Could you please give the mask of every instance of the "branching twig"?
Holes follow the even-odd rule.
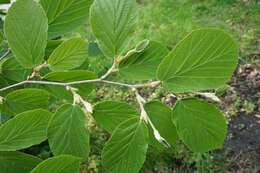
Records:
[[[103,75],[100,79],[104,80],[105,79],[111,74],[115,72],[118,72],[118,66],[121,61],[123,58],[122,56],[118,56],[114,61],[112,67],[106,72],[107,73]]]
[[[104,80],[105,79],[111,74],[117,71],[116,66],[118,65],[114,62],[112,66],[106,73],[106,74],[103,75],[100,79]]]
[[[131,88],[131,89],[149,87],[155,87],[161,84],[161,81],[157,81],[149,83],[142,84],[138,84],[134,85],[117,82],[109,81],[105,80],[109,75],[113,73],[118,71],[117,67],[123,57],[119,57],[117,58],[116,58],[112,66],[107,72],[107,73],[100,78],[99,79],[87,80],[79,81],[64,83],[59,82],[43,81],[35,81],[31,80],[33,77],[38,76],[39,73],[41,69],[48,67],[48,65],[49,64],[45,63],[35,68],[33,73],[31,76],[30,75],[26,81],[22,81],[22,82],[11,85],[4,88],[1,88],[0,91],[1,92],[20,86],[27,84],[49,85],[50,85],[67,87],[73,85],[85,84],[90,83],[101,83],[115,85]],[[10,52],[8,51],[3,57],[7,56],[11,51]]]
[[[65,87],[73,85],[85,84],[90,83],[103,83],[108,84],[121,86],[131,88],[137,88],[150,87],[154,87],[161,83],[159,82],[161,81],[157,81],[150,83],[142,84],[138,84],[134,85],[122,83],[110,81],[99,79],[92,79],[94,80],[89,80],[79,81],[64,83],[59,82],[41,81],[32,81],[28,80],[12,85],[9,86],[4,88],[0,89],[0,92],[2,92],[10,89],[13,88],[27,84],[31,84],[46,85],[62,86]]]
[[[131,49],[133,50],[128,51],[126,55],[124,56],[119,56],[115,59],[113,64],[111,68],[107,71],[107,73],[102,76],[101,79],[103,80],[105,79],[111,74],[118,71],[118,66],[121,61],[127,57],[130,56],[136,52],[136,49]]]
[[[1,61],[5,58],[10,54],[11,54],[11,49],[7,49],[9,50],[1,57],[0,56],[0,61]]]
[[[40,71],[43,69],[48,67],[50,65],[46,63],[48,62],[45,62],[45,63],[34,68],[34,73],[33,71],[32,75],[28,76],[27,80],[30,80],[34,78],[35,77],[39,77],[40,75]]]

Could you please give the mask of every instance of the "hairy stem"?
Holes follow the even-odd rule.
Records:
[[[30,80],[34,78],[35,77],[40,77],[40,71],[43,69],[48,67],[50,65],[46,63],[48,62],[45,62],[45,63],[34,68],[34,71],[31,76],[28,77],[27,80]]]
[[[3,103],[4,98],[0,96],[0,104],[4,104]]]
[[[161,136],[159,132],[156,128],[147,114],[147,113],[144,108],[144,105],[146,102],[142,96],[140,96],[140,95],[136,89],[133,89],[133,91],[135,91],[137,101],[140,107],[141,111],[141,115],[140,119],[145,121],[148,125],[149,123],[154,133],[154,138],[155,136],[156,140],[163,144],[165,147],[169,148],[170,146],[170,144]]]
[[[111,74],[117,71],[116,66],[118,65],[114,62],[112,66],[106,73],[106,74],[103,75],[100,79],[104,80],[105,79]]]
[[[91,113],[92,115],[93,111],[93,107],[90,103],[86,101],[77,93],[78,89],[68,86],[66,88],[67,90],[72,92],[74,98],[73,105],[80,104],[81,102],[84,106],[87,112]]]
[[[0,92],[2,92],[10,89],[13,88],[27,84],[31,84],[46,85],[62,86],[65,87],[73,85],[85,84],[90,83],[101,83],[114,85],[123,86],[121,87],[136,88],[153,87],[158,86],[156,85],[160,84],[160,81],[158,81],[150,83],[142,84],[138,84],[134,85],[117,82],[110,81],[99,79],[96,79],[92,80],[87,80],[79,81],[64,83],[59,82],[43,81],[34,81],[28,80],[12,85],[9,86],[4,88],[0,89]]]

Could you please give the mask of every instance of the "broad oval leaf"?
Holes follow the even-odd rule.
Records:
[[[91,5],[93,2],[93,0],[40,0],[40,3],[44,9],[47,15],[49,24],[48,37],[50,39],[60,36],[75,29],[81,25],[85,24],[87,22],[89,15],[89,9]]]
[[[145,160],[148,146],[148,130],[144,122],[140,121],[140,118],[132,118],[122,123],[116,128],[111,137],[104,147],[102,154],[102,162],[104,167],[108,173],[138,173],[142,166]]]
[[[33,69],[24,69],[24,67],[19,64],[16,60],[15,57],[11,57],[4,62],[1,67],[3,76],[4,76],[9,79],[13,81],[19,82],[23,81],[27,79],[27,77],[31,75],[33,71]]]
[[[52,53],[58,46],[64,42],[64,40],[48,40],[47,45],[45,51],[45,59],[48,59],[49,57]]]
[[[30,172],[32,173],[77,173],[80,171],[80,167],[81,159],[79,158],[68,155],[63,155],[51,158],[50,158],[42,162],[36,167]]]
[[[96,77],[94,73],[89,71],[79,70],[75,71],[65,72],[53,72],[46,75],[43,79],[47,81],[60,82],[64,83],[78,81],[88,80],[95,79]],[[71,92],[67,91],[65,87],[55,86],[49,86],[51,85],[45,87],[51,93],[58,98],[60,98],[65,99],[69,101],[73,101],[73,96]],[[88,84],[84,84],[74,85],[71,86],[78,89],[78,94],[80,94],[83,98],[87,97],[94,88],[94,84],[92,83]]]
[[[238,59],[238,49],[237,45],[231,37],[223,31],[215,29],[202,29],[194,31],[190,34],[176,46],[174,50],[166,57],[160,65],[157,72],[157,76],[159,80],[163,81],[163,87],[170,91],[170,92],[179,93],[203,90],[216,88],[220,86],[228,81],[232,75],[237,65]]]
[[[5,34],[12,51],[16,59],[23,67],[28,68],[32,68],[42,64],[44,58],[44,54],[47,42],[47,38],[48,22],[46,15],[42,7],[36,2],[32,0],[18,0],[12,4],[13,5],[9,8],[4,24]]]
[[[156,72],[159,65],[163,59],[169,52],[166,48],[159,43],[152,41],[150,41],[148,45],[143,51],[137,52],[122,60],[119,65],[119,74],[126,79],[133,80],[145,80],[154,79],[156,76]]]
[[[49,94],[47,91],[39,89],[19,89],[21,90],[17,90],[10,93],[5,97],[3,105],[9,112],[6,114],[11,115],[8,113],[12,112],[11,116],[12,115],[18,114],[29,110],[30,110],[42,108],[42,109],[46,109],[48,108],[49,98]]]
[[[136,0],[96,0],[91,7],[90,14],[90,22],[92,30],[94,34],[98,41],[100,48],[104,54],[104,55],[108,57],[113,58],[120,55],[125,51],[128,46],[130,39],[133,35],[134,29],[136,25],[137,21],[137,13]]]
[[[117,126],[121,123],[131,118],[138,117],[140,116],[140,113],[132,106],[126,103],[113,101],[106,101],[96,104],[94,107],[93,115],[94,119],[98,122],[99,125],[110,133],[112,133]]]
[[[47,139],[47,136],[46,131],[49,120],[51,118],[51,114],[47,111],[40,109],[36,110],[34,110],[25,112],[20,114],[13,118],[8,121],[0,127],[0,151],[13,151],[22,149],[38,144]]]
[[[177,131],[180,137],[183,141],[188,147],[190,149],[194,152],[205,152],[219,148],[221,148],[227,133],[227,126],[224,118],[220,111],[213,105],[201,100],[194,98],[189,98],[178,101],[173,110],[173,114],[172,115],[174,124],[176,125]]]
[[[65,41],[56,48],[50,56],[48,60],[48,64],[50,64],[50,69],[52,69],[54,71],[65,71],[73,69],[78,67],[82,65],[88,57],[88,43],[80,38],[75,38]]]
[[[171,117],[172,119],[172,110],[166,105],[160,102],[156,101],[151,101],[153,102],[146,103],[144,107],[146,112],[154,126],[159,132],[162,138],[163,137],[167,142],[167,143],[173,146],[178,138],[178,136],[177,131],[175,126],[172,122]],[[154,138],[153,132],[152,134],[152,143],[155,143],[153,144],[158,145],[158,141]]]
[[[0,164],[1,172],[6,173],[16,173],[14,172],[21,173],[28,173],[41,162],[42,162],[42,160],[38,158],[31,155],[20,152],[6,151],[0,151]]]
[[[89,149],[89,135],[85,127],[86,123],[86,116],[78,105],[65,104],[60,107],[55,114],[51,119],[48,126],[47,133],[49,144],[52,151],[54,155],[58,155],[67,154],[71,155],[85,159],[88,157]]]

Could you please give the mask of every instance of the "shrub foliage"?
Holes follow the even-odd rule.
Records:
[[[79,172],[81,163],[87,160],[90,148],[89,143],[89,133],[86,126],[87,117],[93,117],[100,126],[109,132],[111,136],[104,147],[102,155],[102,164],[108,173],[138,173],[145,161],[148,145],[154,145],[160,147],[172,147],[177,140],[182,140],[191,151],[198,152],[207,152],[221,147],[226,135],[227,129],[225,119],[219,110],[214,105],[202,100],[192,97],[182,97],[182,93],[198,93],[202,90],[216,89],[224,85],[230,78],[237,65],[238,57],[238,47],[232,38],[221,30],[209,28],[192,31],[170,51],[161,44],[147,39],[142,41],[133,48],[130,43],[135,37],[135,29],[137,22],[137,5],[135,0],[41,0],[37,2],[33,0],[17,0],[9,9],[4,22],[4,33],[3,42],[8,41],[9,51],[1,57],[0,90],[0,124],[0,167],[2,173],[11,173],[15,172],[24,173],[55,173],[64,172],[73,173]],[[93,46],[89,46],[89,41],[78,37],[67,40],[62,40],[62,35],[89,21],[99,48],[105,56],[114,61],[113,65],[104,76],[98,77],[92,72],[86,70],[86,65]],[[128,88],[135,93],[139,107],[135,108],[127,103],[112,101],[105,101],[97,104],[88,102],[87,98],[95,87],[95,83],[117,85]],[[146,87],[162,87],[177,96],[178,100],[173,108],[157,101],[147,102],[139,93],[139,88]],[[17,151],[39,144],[48,139],[53,157],[43,161],[36,157]],[[143,83],[135,85],[105,80],[109,75],[118,72],[123,79],[143,81]],[[50,109],[50,105],[54,104],[51,98],[55,98],[62,103],[56,110]],[[216,99],[214,93],[208,95]],[[2,117],[8,117],[8,122]]]

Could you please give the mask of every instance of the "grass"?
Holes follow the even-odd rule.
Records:
[[[259,45],[260,39],[260,2],[255,1],[235,0],[195,0],[140,0],[139,10],[140,12],[139,23],[137,31],[137,39],[140,40],[147,38],[158,41],[170,48],[172,48],[191,31],[199,28],[212,27],[221,29],[232,35],[239,43],[242,57],[252,54],[260,54],[260,49]]]
[[[160,42],[162,44],[170,49],[173,49],[175,45],[193,30],[201,28],[218,28],[225,31],[233,36],[234,39],[238,42],[240,49],[240,57],[244,58],[244,62],[249,62],[248,58],[254,59],[259,58],[260,50],[260,5],[260,1],[256,0],[180,0],[138,0],[139,16],[139,20],[135,35],[133,46],[143,39],[148,39]],[[79,28],[72,34],[67,34],[66,37],[74,36],[79,34],[86,39],[93,40],[93,35],[91,34],[91,30],[89,26],[84,26]]]

